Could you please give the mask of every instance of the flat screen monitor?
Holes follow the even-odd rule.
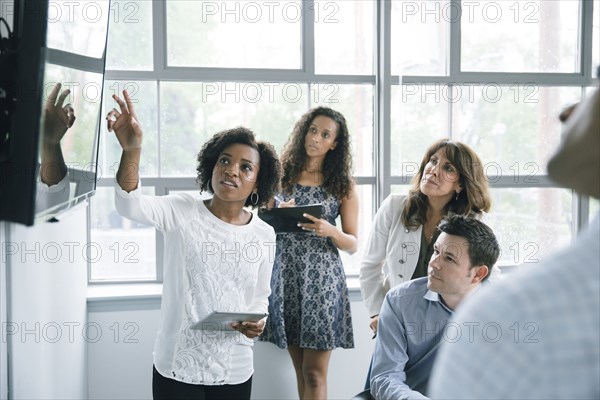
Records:
[[[96,182],[98,145],[102,103],[103,84],[110,5],[108,0],[81,2],[37,0],[32,1],[14,0],[11,7],[4,5],[0,11],[5,20],[13,19],[11,52],[4,51],[0,60],[0,70],[6,74],[0,80],[0,87],[5,94],[3,101],[0,91],[0,112],[3,116],[1,137],[5,139],[0,150],[0,219],[30,225],[37,221],[55,220],[59,214],[93,195]]]

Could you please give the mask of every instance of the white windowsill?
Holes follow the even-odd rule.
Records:
[[[162,294],[162,283],[137,283],[135,284],[119,283],[109,284],[88,285],[87,298],[88,303],[92,302],[105,301],[137,300],[154,299],[160,299]]]
[[[114,284],[106,284],[88,285],[87,298],[87,303],[110,301],[144,300],[148,299],[160,299],[162,294],[162,283],[138,283],[134,284],[120,283]],[[362,301],[358,284],[358,278],[348,278],[349,297],[351,301]]]

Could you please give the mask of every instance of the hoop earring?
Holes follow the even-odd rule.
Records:
[[[250,197],[251,204],[255,206],[257,205],[259,200],[259,196],[257,192],[252,192],[252,193]]]

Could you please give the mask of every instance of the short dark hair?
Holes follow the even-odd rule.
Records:
[[[241,126],[234,128],[221,131],[217,133],[205,143],[197,156],[197,180],[201,191],[207,191],[214,193],[211,182],[212,173],[220,154],[229,146],[233,144],[243,144],[249,146],[258,151],[260,159],[259,173],[257,177],[257,192],[259,199],[257,204],[253,204],[249,195],[244,206],[259,207],[266,205],[279,190],[279,183],[281,176],[281,165],[275,149],[270,143],[262,141],[257,141],[254,134],[250,129]]]
[[[489,277],[492,268],[497,261],[500,254],[500,247],[494,233],[491,228],[482,222],[474,218],[461,215],[452,215],[443,219],[440,223],[438,227],[440,231],[450,235],[458,236],[466,239],[469,245],[468,253],[472,268],[485,264],[488,268],[488,274],[482,279],[485,280]]]

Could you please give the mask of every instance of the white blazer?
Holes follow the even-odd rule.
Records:
[[[415,230],[410,230],[404,226],[401,220],[401,213],[405,195],[391,194],[383,202],[377,212],[365,247],[359,275],[362,296],[370,316],[378,314],[384,299],[385,295],[390,288],[409,280],[415,271],[419,256],[422,230],[422,225]]]

